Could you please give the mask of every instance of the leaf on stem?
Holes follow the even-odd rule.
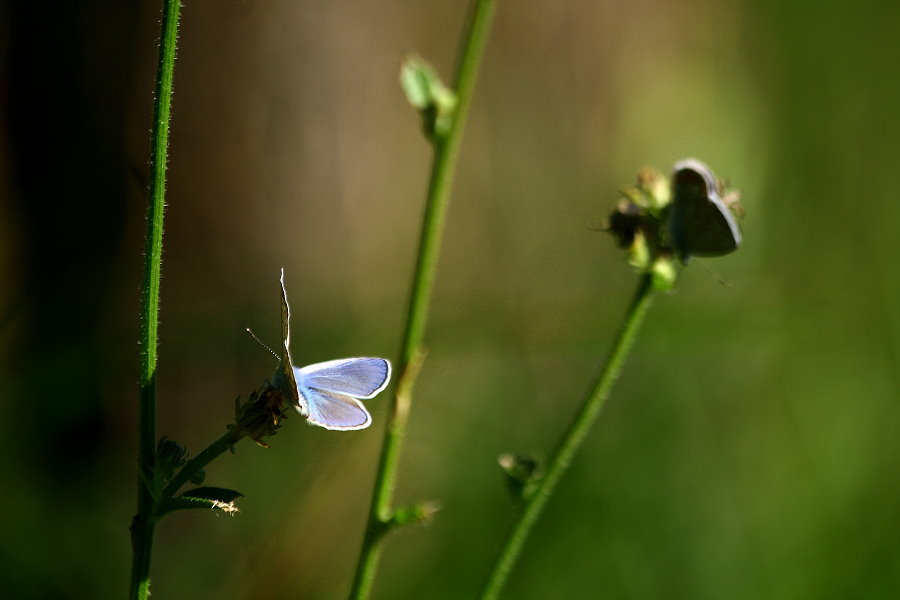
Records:
[[[414,523],[427,523],[433,520],[434,516],[441,508],[437,502],[433,501],[425,501],[412,506],[403,507],[394,511],[391,517],[385,524],[385,529],[388,531],[392,529]]]
[[[204,508],[215,509],[232,514],[239,511],[233,501],[244,495],[232,489],[213,487],[201,487],[188,490],[176,498],[169,499],[160,506],[157,516],[161,516],[170,512],[181,510]]]
[[[423,130],[427,138],[433,142],[442,139],[449,131],[455,115],[457,104],[457,97],[454,91],[445,85],[430,65],[422,59],[414,55],[409,55],[402,62],[399,76],[401,85],[409,102],[421,114]]]
[[[149,488],[154,497],[158,498],[159,494],[171,480],[178,469],[186,465],[188,453],[187,447],[164,437],[159,440],[156,451],[155,466]]]
[[[543,476],[543,470],[539,460],[530,456],[515,455],[511,453],[504,453],[498,459],[498,463],[505,473],[507,488],[517,504],[527,501]]]

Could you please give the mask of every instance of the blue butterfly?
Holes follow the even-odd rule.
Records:
[[[691,256],[722,256],[735,250],[741,245],[741,234],[736,218],[721,197],[716,177],[709,167],[696,159],[686,159],[675,163],[672,181],[672,198],[668,213],[668,227],[671,240],[680,260],[686,264]]]
[[[360,400],[373,398],[388,385],[391,373],[391,363],[384,358],[366,357],[338,359],[301,367],[293,367],[289,349],[290,333],[289,327],[290,311],[284,284],[284,272],[282,268],[281,277],[281,310],[283,343],[279,366],[273,379],[273,385],[287,395],[298,412],[312,424],[331,430],[355,430],[367,428],[371,423],[371,416]]]

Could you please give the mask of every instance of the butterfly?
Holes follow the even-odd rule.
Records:
[[[296,409],[311,424],[331,430],[355,430],[367,428],[371,423],[371,416],[360,400],[373,398],[388,385],[391,373],[391,363],[384,358],[366,357],[338,359],[301,367],[294,367],[289,351],[290,335],[290,311],[284,284],[284,269],[281,270],[281,290],[282,350],[279,365],[272,384],[288,396]]]
[[[668,214],[668,228],[672,243],[682,262],[687,263],[691,256],[722,256],[735,250],[741,245],[741,234],[736,218],[720,196],[718,181],[709,167],[696,159],[686,159],[675,163],[672,181],[672,199]]]

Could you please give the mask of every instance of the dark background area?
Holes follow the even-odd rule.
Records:
[[[504,451],[545,454],[568,424],[612,340],[636,280],[609,237],[595,231],[623,187],[645,164],[668,170],[676,159],[696,155],[744,193],[744,248],[727,258],[698,262],[683,272],[677,293],[658,297],[608,406],[534,532],[507,589],[508,598],[894,598],[900,588],[900,315],[898,163],[900,89],[897,3],[689,2],[500,2],[464,139],[427,335],[429,355],[418,384],[401,466],[397,503],[434,499],[444,507],[432,524],[407,528],[388,540],[374,591],[377,598],[473,598],[506,532],[511,508],[495,458]],[[249,393],[274,372],[274,360],[245,335],[246,326],[274,345],[279,334],[278,270],[284,266],[294,317],[294,359],[302,364],[351,355],[397,355],[431,155],[396,80],[401,55],[415,50],[450,80],[465,3],[185,1],[176,70],[163,270],[158,431],[199,451],[223,431],[237,395]],[[131,561],[127,528],[135,508],[138,307],[146,207],[145,189],[159,6],[106,0],[87,4],[9,2],[2,5],[0,126],[0,460],[6,492],[0,495],[0,590],[14,598],[122,598]],[[359,433],[314,430],[292,416],[267,451],[247,441],[209,467],[206,482],[243,491],[235,518],[195,511],[166,518],[158,529],[153,562],[154,598],[345,598],[360,544],[389,397],[368,401],[375,425]],[[703,264],[733,284],[719,286]]]

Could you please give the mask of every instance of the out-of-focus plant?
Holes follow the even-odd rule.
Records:
[[[372,586],[383,541],[387,533],[402,524],[432,516],[435,504],[427,502],[411,508],[392,509],[392,497],[395,484],[400,450],[411,408],[412,388],[424,357],[423,338],[452,181],[463,132],[494,9],[494,0],[475,0],[461,46],[455,82],[451,88],[445,85],[429,65],[417,57],[409,56],[401,65],[400,82],[412,106],[420,112],[424,136],[432,143],[433,157],[415,268],[409,299],[404,335],[397,367],[398,381],[387,423],[375,479],[368,520],[356,569],[350,596],[358,600],[367,598]],[[409,515],[419,516],[410,520]]]
[[[511,572],[533,526],[601,411],[632,347],[655,292],[673,289],[681,267],[689,262],[691,255],[720,256],[735,250],[741,244],[741,236],[735,216],[736,194],[727,192],[706,165],[693,159],[677,162],[671,180],[652,168],[639,172],[636,185],[621,190],[623,197],[606,221],[606,229],[615,239],[617,246],[626,252],[626,259],[638,272],[638,285],[610,354],[595,380],[591,384],[580,409],[569,428],[565,431],[543,469],[532,459],[505,454],[499,459],[515,501],[514,522],[482,591],[481,600],[490,600],[498,597]]]

